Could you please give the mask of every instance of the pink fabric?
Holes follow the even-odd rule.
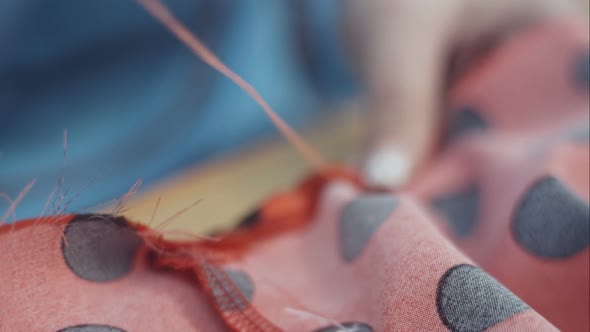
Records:
[[[0,231],[0,295],[0,331],[222,331],[228,329],[248,331],[345,331],[434,331],[515,331],[589,331],[589,239],[590,159],[588,142],[589,84],[575,75],[588,57],[588,26],[555,21],[513,37],[480,66],[470,71],[450,92],[450,127],[458,129],[406,191],[393,194],[367,193],[344,181],[334,181],[323,191],[312,222],[307,226],[255,243],[240,259],[234,259],[219,267],[243,294],[230,303],[220,303],[221,290],[207,284],[207,264],[194,271],[171,263],[168,270],[151,264],[166,255],[146,243],[126,246],[116,238],[135,240],[122,233],[136,231],[107,217],[84,220],[85,224],[74,224],[89,230],[77,230],[68,219],[53,225],[29,223],[14,230],[5,225]],[[112,258],[100,235],[103,230],[123,250]],[[256,323],[231,320],[232,312],[255,319]],[[134,254],[130,264],[124,260],[126,250]]]

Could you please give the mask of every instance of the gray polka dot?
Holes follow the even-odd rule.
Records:
[[[373,332],[373,330],[368,324],[355,322],[346,322],[340,324],[341,326],[332,325],[317,329],[312,332]]]
[[[350,203],[344,208],[341,216],[340,229],[340,247],[341,253],[346,262],[350,262],[359,256],[369,241],[372,236],[394,211],[399,204],[399,200],[395,197],[390,195],[371,194],[360,198]]]
[[[128,225],[125,218],[106,215],[78,215],[68,224],[64,232],[65,239],[62,239],[62,252],[66,263],[73,273],[84,279],[96,282],[105,282],[118,279],[126,275],[132,268],[136,254],[142,242],[141,238]]]
[[[251,301],[254,293],[254,285],[250,277],[244,272],[239,270],[233,269],[226,269],[225,272],[244,295],[248,301]]]
[[[482,270],[474,266],[463,264],[451,268],[440,279],[437,289],[436,305],[439,316],[444,324],[452,331],[482,331],[518,313],[530,309],[527,305],[497,281]]]
[[[211,265],[206,265],[204,269],[206,279],[216,303],[222,311],[241,311],[246,309],[250,304],[255,290],[254,285],[251,279],[245,272],[235,269],[220,269]],[[236,295],[236,291],[241,292]]]
[[[489,126],[478,110],[472,106],[465,106],[455,113],[455,115],[450,119],[449,130],[449,142],[457,138],[465,135],[469,133],[479,132],[487,130]]]
[[[475,185],[471,185],[461,190],[434,199],[432,202],[433,208],[443,215],[457,236],[466,236],[472,233],[477,224],[480,204],[480,193],[478,187]]]
[[[104,325],[97,325],[91,324],[93,325],[78,325],[62,329],[57,332],[126,332],[125,330],[118,328],[110,326]]]
[[[573,255],[588,247],[590,235],[590,205],[580,198],[560,181],[552,176],[545,176],[534,183],[527,191],[517,206],[513,217],[512,228],[515,241],[532,254],[547,258],[565,258]]]
[[[584,54],[580,55],[579,59],[576,61],[574,70],[576,83],[583,88],[590,89],[590,51],[586,51]]]

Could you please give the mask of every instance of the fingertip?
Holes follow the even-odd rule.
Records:
[[[414,166],[414,162],[409,154],[399,147],[395,146],[386,146],[377,149],[370,153],[364,163],[361,169],[361,176],[366,185],[373,187],[395,188],[404,185],[411,177]]]

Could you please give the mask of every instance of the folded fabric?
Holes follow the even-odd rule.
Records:
[[[0,227],[0,295],[0,331],[8,331],[340,331],[555,331],[585,331],[589,330],[589,260],[590,186],[588,38],[587,23],[549,22],[514,36],[461,78],[450,91],[450,138],[411,185],[397,193],[377,192],[365,187],[351,171],[336,167],[316,172],[294,189],[269,198],[233,231],[217,240],[166,241],[156,230],[113,215],[59,215],[34,219]]]

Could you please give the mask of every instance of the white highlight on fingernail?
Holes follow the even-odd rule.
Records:
[[[410,157],[400,149],[392,147],[393,148],[383,148],[370,155],[363,170],[363,175],[365,183],[370,186],[390,187],[394,187],[402,184],[409,180],[413,166]]]

